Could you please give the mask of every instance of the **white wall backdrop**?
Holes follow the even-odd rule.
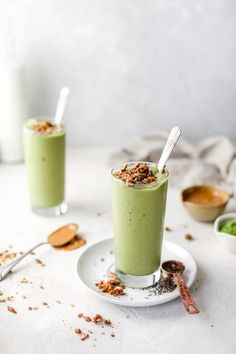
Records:
[[[120,145],[140,133],[163,129],[167,129],[176,124],[182,126],[185,136],[195,139],[215,133],[228,135],[234,139],[236,135],[235,122],[236,110],[236,0],[66,0],[0,0],[0,21],[2,32],[7,25],[14,40],[17,53],[25,60],[27,66],[30,107],[31,116],[54,113],[58,92],[62,85],[68,85],[72,92],[70,103],[66,114],[68,123],[68,139],[71,145],[98,145]]]

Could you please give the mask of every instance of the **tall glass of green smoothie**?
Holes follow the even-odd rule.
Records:
[[[28,178],[29,189],[33,212],[43,216],[55,216],[63,214],[67,211],[67,207],[64,202],[65,176],[65,133],[63,125],[55,125],[49,118],[43,118],[39,119],[31,119],[27,121],[24,127],[24,150],[25,160]]]
[[[128,286],[140,288],[144,288],[154,285],[158,280],[160,276],[159,268],[160,268],[162,244],[165,212],[168,180],[169,175],[166,169],[161,173],[159,172],[156,164],[143,162],[131,162],[126,164],[123,168],[112,170],[112,189],[113,211],[114,238],[115,248],[115,271],[118,278]]]

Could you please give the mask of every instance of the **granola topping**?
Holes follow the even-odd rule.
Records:
[[[140,184],[148,184],[156,181],[157,178],[153,172],[148,166],[147,163],[137,163],[132,167],[128,167],[127,164],[122,168],[114,173],[114,174],[118,179],[122,180],[125,184],[129,185]]]
[[[54,124],[50,119],[47,118],[43,120],[39,120],[33,119],[29,120],[27,124],[27,128],[34,132],[39,133],[44,135],[48,135],[56,133],[63,131],[64,127],[62,124],[58,126],[59,125]]]

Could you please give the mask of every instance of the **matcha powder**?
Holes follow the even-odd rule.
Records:
[[[220,226],[219,230],[222,232],[232,235],[236,236],[236,221],[231,221],[227,222]]]

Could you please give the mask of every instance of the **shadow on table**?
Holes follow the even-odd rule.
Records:
[[[107,207],[104,202],[103,204],[100,203],[96,200],[92,201],[94,202],[88,201],[81,203],[74,201],[68,203],[68,211],[67,215],[71,213],[72,214],[83,214],[90,217],[99,216],[104,214],[111,213],[111,205],[109,209]]]

